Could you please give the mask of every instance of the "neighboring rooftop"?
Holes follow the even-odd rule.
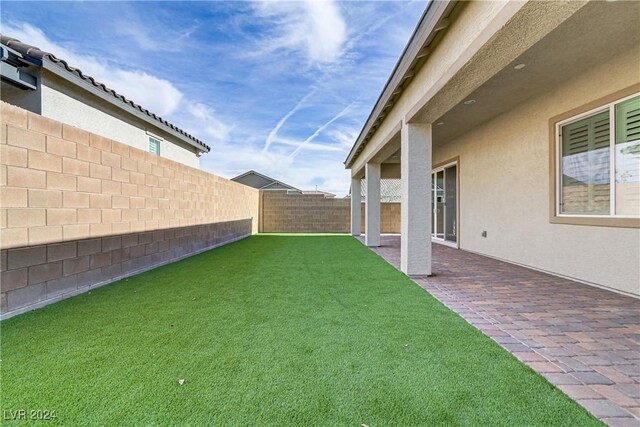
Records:
[[[5,65],[17,65],[26,61],[30,64],[44,68],[72,83],[77,85],[95,94],[121,108],[177,137],[181,140],[195,147],[201,151],[210,152],[210,147],[200,140],[155,114],[123,96],[104,84],[97,81],[92,77],[85,74],[80,70],[69,65],[65,60],[58,58],[53,54],[0,33],[0,44],[9,49],[3,49],[2,62],[3,70],[2,75],[5,80]]]
[[[268,190],[292,190],[298,192],[302,192],[302,191],[290,185],[265,175],[252,170],[244,173],[231,179],[231,180],[257,189]]]
[[[291,194],[322,195],[326,198],[335,198],[335,194],[323,191],[317,189],[313,190],[301,190],[283,182],[252,170],[244,173],[231,179],[233,181],[261,190],[286,190]]]

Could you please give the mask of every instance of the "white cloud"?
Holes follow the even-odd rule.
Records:
[[[272,20],[274,27],[271,37],[261,41],[264,45],[265,52],[269,53],[283,49],[297,51],[304,53],[310,63],[315,64],[331,63],[339,59],[343,52],[343,46],[347,37],[347,27],[339,6],[335,1],[325,0],[307,0],[309,1],[295,2],[265,1],[256,3],[255,9],[259,17]]]
[[[192,119],[191,125],[185,124],[185,127],[196,129],[201,138],[210,140],[213,142],[221,142],[227,140],[228,137],[231,130],[231,127],[219,119],[212,108],[202,103],[192,103],[187,106],[187,111]]]
[[[289,158],[295,158],[301,149],[303,148],[312,141],[319,135],[329,126],[337,120],[343,117],[353,106],[356,102],[353,102],[346,107],[321,126],[311,135],[306,139],[290,154]]]
[[[184,49],[185,41],[196,31],[197,25],[190,28],[176,30],[156,20],[152,23],[144,23],[134,15],[131,11],[126,17],[126,20],[121,20],[114,23],[114,29],[118,37],[134,42],[140,48],[146,51],[159,52],[178,52]]]
[[[340,144],[341,147],[346,150],[350,150],[357,138],[360,132],[360,127],[353,127],[351,128],[342,128],[334,129],[328,132],[328,136],[333,140]]]
[[[147,109],[161,116],[165,116],[170,115],[177,110],[183,98],[183,94],[167,80],[161,79],[141,71],[134,71],[118,69],[110,69],[110,67],[105,67],[96,69],[93,75],[100,81]],[[87,70],[87,75],[93,73]]]
[[[282,173],[287,173],[292,163],[285,154],[275,151],[264,153],[260,147],[253,145],[244,145],[239,143],[229,142],[222,142],[215,147],[209,155],[203,157],[201,161],[201,167],[213,173],[231,178],[252,169],[265,174],[274,176],[276,178],[282,177]]]
[[[90,76],[147,109],[161,116],[166,116],[176,112],[184,96],[172,83],[164,79],[153,76],[143,71],[124,69],[94,56],[81,54],[52,41],[39,29],[29,24],[25,23],[14,25],[3,23],[3,33],[7,35],[36,46],[43,50],[47,51],[64,60],[72,67],[80,69],[85,74]]]
[[[34,45],[45,51],[51,52],[57,57],[66,61],[70,66],[81,69],[83,72],[154,113],[159,115],[171,121],[196,137],[208,143],[218,143],[226,140],[232,128],[217,117],[214,110],[205,104],[186,99],[182,93],[169,81],[149,74],[143,71],[124,69],[93,56],[84,55],[50,40],[41,30],[29,24],[8,25],[3,23],[3,33],[29,44]]]
[[[304,103],[314,94],[315,90],[313,90],[299,100],[297,104],[282,117],[281,118],[273,129],[269,133],[266,138],[264,147],[263,152],[267,152],[276,137],[278,132],[290,117],[303,107]]]
[[[199,3],[205,12],[194,21],[175,8],[164,9],[162,4],[152,10],[145,7],[109,8],[111,15],[95,22],[96,40],[92,38],[94,31],[82,37],[52,46],[38,29],[24,25],[14,25],[21,34],[6,27],[3,32],[51,51],[149,109],[159,114],[212,146],[212,152],[201,159],[202,169],[231,178],[252,168],[302,189],[319,189],[343,195],[348,191],[350,179],[343,162],[424,6],[426,0],[403,2],[311,1],[232,3]],[[186,77],[178,72],[185,62],[200,72],[196,75]],[[340,109],[355,100],[360,100],[338,120],[330,120]],[[95,45],[116,54],[103,56],[81,47]],[[164,82],[178,94],[164,99],[163,88],[156,82]],[[184,23],[207,30],[192,36],[184,28]],[[191,48],[208,55],[191,55],[182,48],[187,38]],[[50,37],[63,23],[42,27]],[[166,61],[161,67],[150,68],[150,58]],[[163,59],[164,49],[177,51]],[[195,4],[185,4],[184,10],[194,10]],[[150,81],[139,78],[146,73]],[[167,15],[168,9],[175,17]]]
[[[296,147],[296,149],[303,149],[311,151],[319,151],[338,152],[342,152],[343,148],[339,146],[334,145],[325,143],[318,143],[308,142],[309,139],[302,141],[294,139],[278,137],[272,142],[279,144],[289,146]]]

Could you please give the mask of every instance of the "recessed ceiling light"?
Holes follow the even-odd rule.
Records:
[[[473,99],[470,99],[465,101],[464,102],[465,105],[470,105],[476,102],[477,101]]]
[[[436,123],[436,126],[440,126],[444,125],[444,122],[440,122]]]
[[[526,64],[522,63],[516,65],[515,64],[514,69],[519,70],[523,69],[524,67],[525,69]]]

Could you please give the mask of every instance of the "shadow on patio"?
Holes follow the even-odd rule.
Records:
[[[433,276],[426,278],[413,278],[416,283],[557,386],[601,420],[611,425],[640,425],[640,301],[634,298],[487,257],[433,243]],[[398,269],[400,262],[400,235],[383,235],[380,247],[370,248]]]

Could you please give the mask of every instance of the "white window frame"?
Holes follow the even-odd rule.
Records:
[[[640,91],[631,95],[624,97],[556,123],[555,125],[556,145],[556,153],[555,157],[556,161],[556,189],[555,212],[557,217],[582,218],[628,218],[635,219],[640,217],[631,215],[615,215],[616,202],[615,185],[615,137],[616,127],[615,116],[615,105],[626,101],[635,97],[640,96]],[[610,212],[608,215],[598,214],[585,214],[563,213],[561,209],[562,191],[562,127],[590,116],[609,110],[610,126],[610,142],[609,146],[610,152]]]
[[[149,143],[148,149],[147,151],[152,154],[160,156],[162,151],[161,149],[161,145],[162,139],[157,137],[153,135],[148,135],[148,145]],[[157,141],[158,149],[158,153],[156,153],[150,150],[151,139]]]
[[[459,227],[459,187],[460,183],[459,174],[459,162],[457,158],[456,159],[440,165],[432,169],[432,186],[435,185],[434,176],[438,172],[443,171],[448,168],[455,166],[456,168],[456,228],[457,226],[456,235],[456,242],[451,242],[444,239],[446,238],[438,238],[435,234],[431,233],[431,241],[434,243],[440,244],[458,249],[460,246],[459,242],[460,238],[458,231]],[[431,222],[435,221],[435,216],[436,214],[435,209],[436,199],[435,194],[431,196],[431,188],[430,191],[432,207],[432,211],[431,213],[432,217]],[[443,173],[443,185],[446,185],[446,177]]]

